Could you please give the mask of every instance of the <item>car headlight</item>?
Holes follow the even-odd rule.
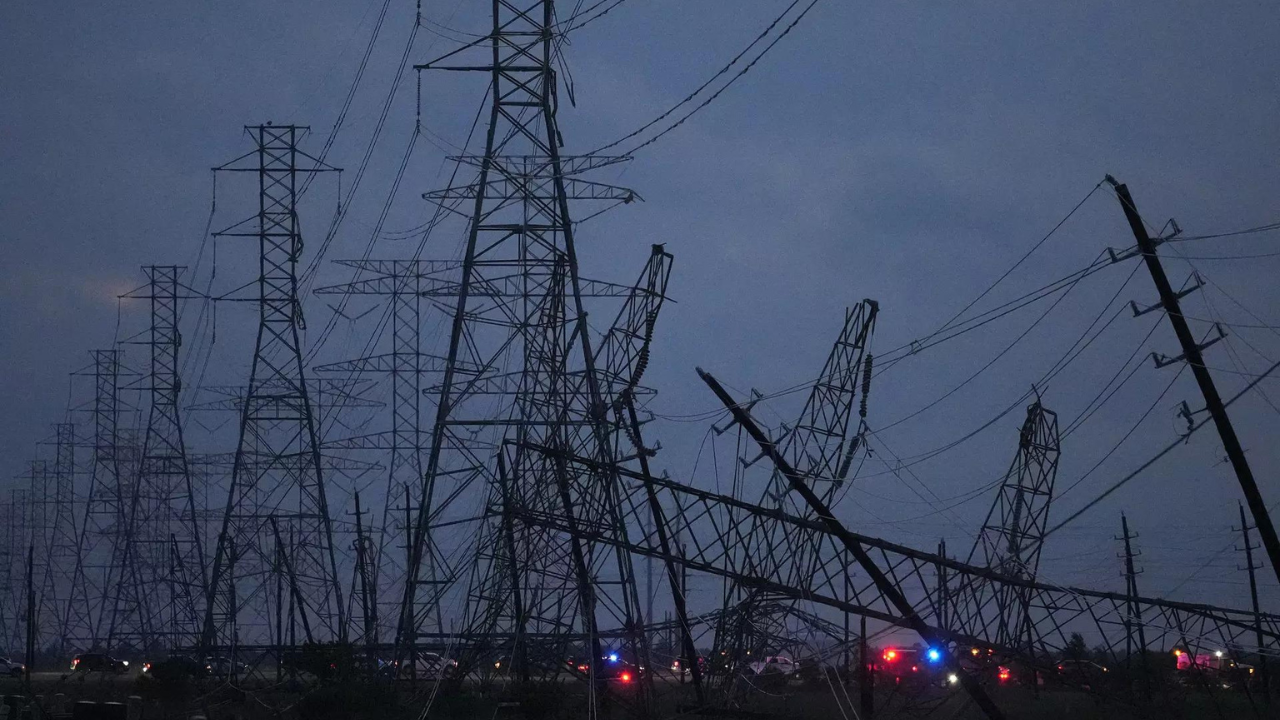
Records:
[[[122,661],[123,666],[128,667],[129,663],[126,659],[125,661]]]

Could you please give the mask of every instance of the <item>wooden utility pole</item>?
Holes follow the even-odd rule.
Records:
[[[868,646],[866,616],[861,614],[860,618],[859,679],[859,689],[861,716],[862,720],[871,720],[874,710],[874,701],[873,688],[874,678]]]
[[[370,579],[369,559],[367,555],[368,549],[362,523],[362,509],[358,491],[355,495],[355,506],[357,569],[359,583],[367,666],[370,671],[376,671],[375,647],[378,641],[377,632],[376,597],[371,597],[376,591]]]
[[[1227,414],[1224,404],[1204,363],[1201,351],[1206,346],[1197,343],[1179,306],[1180,295],[1174,291],[1164,271],[1157,253],[1157,241],[1150,237],[1127,187],[1108,175],[1105,180],[1114,187],[1141,254],[1157,288],[1160,298],[1159,307],[1163,307],[1182,347],[1183,355],[1169,362],[1184,360],[1189,363],[1219,434],[1228,458],[1234,470],[1273,569],[1280,581],[1280,541],[1238,438]]]
[[[33,579],[34,567],[34,545],[30,545],[27,559],[26,580],[26,593],[27,605],[26,612],[25,665],[23,675],[24,684],[27,695],[31,696],[31,678],[35,657],[36,619],[34,585]]]
[[[1134,556],[1131,541],[1134,537],[1129,531],[1126,516],[1122,512],[1122,537],[1124,544],[1125,574],[1126,580],[1126,594],[1128,598],[1128,614],[1125,622],[1126,628],[1126,647],[1127,655],[1126,662],[1131,674],[1133,670],[1133,634],[1136,627],[1138,637],[1137,650],[1140,656],[1141,687],[1145,698],[1150,699],[1150,688],[1147,661],[1145,631],[1141,611],[1137,602],[1138,593],[1136,579],[1137,572],[1133,560]]]
[[[1255,565],[1252,554],[1253,548],[1249,533],[1252,528],[1248,525],[1243,504],[1239,504],[1241,528],[1243,536],[1243,549],[1246,559],[1253,612],[1255,621],[1255,631],[1259,650],[1258,654],[1259,662],[1259,681],[1263,690],[1264,698],[1270,703],[1270,691],[1267,664],[1267,655],[1262,651],[1265,647],[1255,571],[1261,566]]]

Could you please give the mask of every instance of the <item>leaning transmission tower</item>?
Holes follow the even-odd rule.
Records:
[[[403,604],[395,640],[400,657],[458,635],[468,643],[462,663],[498,662],[524,680],[550,679],[566,671],[566,657],[595,691],[603,652],[647,662],[640,604],[629,554],[565,533],[537,527],[506,509],[516,506],[560,507],[571,522],[615,522],[617,532],[625,532],[609,475],[626,440],[615,412],[647,363],[647,340],[658,308],[618,319],[629,331],[616,356],[604,357],[599,337],[587,322],[589,299],[646,297],[664,291],[669,255],[657,250],[655,271],[662,281],[651,291],[647,280],[630,287],[581,277],[570,208],[587,201],[617,204],[636,199],[630,190],[584,179],[589,171],[626,158],[563,155],[557,112],[555,65],[562,32],[550,0],[492,3],[492,33],[469,47],[418,68],[483,72],[489,80],[490,105],[484,154],[455,158],[477,172],[473,182],[427,193],[424,198],[468,219],[461,267],[421,288],[423,296],[452,301],[450,334],[440,381],[423,391],[437,406],[416,503]],[[442,637],[429,625],[443,603],[462,618]],[[556,454],[592,457],[603,470],[571,470]],[[456,525],[476,516],[475,499],[483,502],[477,532],[458,532]],[[641,682],[626,703],[639,706],[647,696]]]

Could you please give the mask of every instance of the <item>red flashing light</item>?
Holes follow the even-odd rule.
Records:
[[[913,665],[911,669],[913,673],[918,671],[918,667],[914,665]]]
[[[625,672],[621,674],[620,678],[622,682],[627,683],[631,682],[632,677],[630,673]]]
[[[581,664],[577,666],[577,668],[580,672],[585,672],[589,669],[587,665],[583,664]]]
[[[897,660],[897,652],[891,649],[884,652],[884,657],[886,660],[891,662]]]

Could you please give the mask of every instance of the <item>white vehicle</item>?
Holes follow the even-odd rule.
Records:
[[[412,672],[407,662],[401,669],[400,678],[418,677],[418,679],[435,680],[450,678],[456,673],[458,664],[456,660],[446,658],[438,654],[429,652],[418,653],[413,664]]]
[[[0,675],[17,678],[21,677],[25,670],[25,666],[21,663],[15,661],[4,657],[0,657]]]
[[[789,658],[785,656],[768,656],[762,661],[757,661],[753,662],[748,666],[755,675],[770,674],[776,674],[791,675],[796,673],[798,668],[794,662]]]

